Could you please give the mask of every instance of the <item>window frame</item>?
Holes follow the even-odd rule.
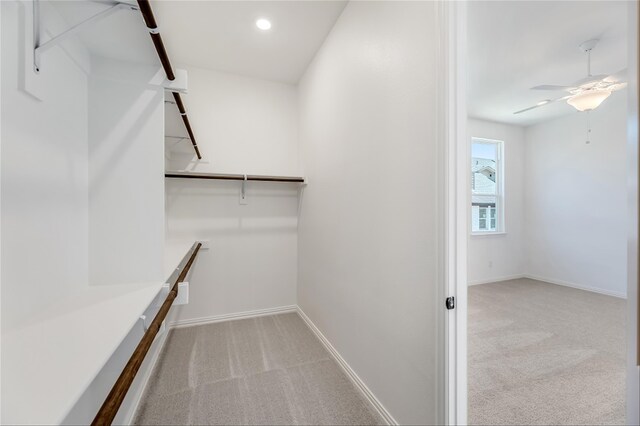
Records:
[[[468,184],[468,219],[469,231],[471,236],[501,235],[506,233],[505,202],[505,192],[504,188],[505,176],[505,168],[504,141],[500,140],[478,137],[471,137],[469,141],[469,160],[467,163],[467,170],[469,174]],[[495,209],[496,221],[496,230],[473,230],[473,210],[472,199],[473,193],[471,167],[473,145],[477,143],[496,146],[496,205]],[[487,206],[487,214],[486,221],[489,228],[491,223],[491,209]],[[494,194],[485,194],[489,196]]]

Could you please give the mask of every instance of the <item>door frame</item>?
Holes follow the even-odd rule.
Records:
[[[626,382],[627,400],[626,424],[640,424],[640,316],[639,312],[640,298],[640,289],[638,285],[639,259],[640,252],[638,248],[639,212],[639,192],[640,188],[639,159],[639,101],[638,60],[640,56],[640,10],[637,2],[628,2],[628,72],[629,79],[628,86],[628,129],[627,134],[628,170],[628,212],[627,301],[627,378]]]
[[[445,408],[446,424],[454,425],[467,425],[467,247],[468,225],[467,215],[468,191],[467,187],[469,156],[467,138],[466,62],[467,58],[467,1],[447,1],[445,11],[446,32],[443,30],[446,86],[446,103],[445,107],[446,127],[445,172],[444,176],[445,190],[445,271],[446,295],[455,297],[455,308],[447,312],[445,337],[446,341],[446,357]]]
[[[467,425],[467,255],[468,222],[467,217],[468,191],[467,187],[469,156],[467,141],[466,61],[467,57],[467,1],[447,1],[443,10],[445,29],[441,31],[446,83],[445,94],[445,138],[444,197],[445,251],[444,278],[446,295],[455,297],[455,309],[447,311],[445,329],[445,424]],[[628,3],[629,12],[628,31],[629,42],[628,59],[629,78],[628,113],[628,198],[629,202],[627,315],[627,407],[626,424],[638,424],[640,420],[640,301],[639,275],[640,253],[638,232],[640,228],[640,175],[639,166],[640,160],[639,137],[640,118],[639,69],[638,61],[640,57],[640,5],[636,1]]]

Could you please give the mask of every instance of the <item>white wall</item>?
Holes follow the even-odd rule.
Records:
[[[7,424],[30,423],[58,423],[70,408],[72,413],[83,413],[74,423],[90,422],[118,374],[112,370],[95,378],[77,372],[97,372],[115,346],[96,354],[90,341],[102,332],[79,320],[75,324],[50,330],[50,324],[63,323],[66,317],[81,318],[84,311],[88,316],[100,309],[101,302],[117,294],[97,290],[92,284],[113,284],[125,282],[156,281],[158,288],[163,280],[164,183],[163,172],[163,94],[161,88],[150,89],[145,81],[135,82],[130,72],[115,81],[100,74],[101,69],[77,40],[71,38],[42,55],[40,75],[36,77],[32,74],[26,36],[31,30],[31,2],[3,1],[1,5],[2,122],[1,137],[2,259],[2,340],[17,339],[20,344],[2,345],[2,422]],[[41,2],[41,18],[48,34],[57,34],[69,28],[50,2]],[[54,340],[57,344],[48,351],[36,351],[21,335],[36,341]],[[118,349],[120,369],[136,344],[130,339]],[[102,390],[90,385],[75,407],[70,406],[92,379],[102,382]],[[55,387],[59,392],[43,401],[38,401],[38,391]],[[51,380],[62,370],[70,383]],[[110,323],[104,321],[104,334],[113,335]],[[70,342],[87,341],[82,350]],[[127,304],[126,290],[117,295]]]
[[[202,155],[204,160],[195,163],[189,140],[182,143],[187,149],[187,155],[173,154],[168,164],[173,169],[191,169],[202,172],[286,175],[295,175],[299,174],[297,109],[296,86],[252,78],[189,66],[183,66],[188,71],[189,93],[182,97]],[[167,106],[167,135],[185,135],[184,126],[174,106]],[[173,102],[173,97],[169,95],[168,100]]]
[[[166,179],[166,233],[169,246],[185,246],[196,240],[210,240],[211,249],[200,251],[190,282],[190,304],[173,308],[171,318],[175,321],[189,321],[236,313],[296,305],[298,196],[299,185],[251,182],[247,186],[247,205],[239,205],[241,182],[208,181]],[[174,170],[185,168],[199,172],[284,175],[299,175],[298,155],[297,92],[295,86],[189,67],[185,67],[189,73],[189,94],[183,97],[203,158],[201,162],[193,162],[193,152],[187,140],[185,153],[173,152],[166,166]],[[184,128],[174,106],[169,106],[167,116],[167,135],[184,134]]]
[[[525,272],[524,241],[525,214],[524,207],[524,180],[525,142],[524,131],[522,127],[469,118],[467,130],[469,144],[472,137],[500,140],[504,142],[504,187],[505,233],[492,235],[470,235],[468,243],[468,277],[470,285],[495,281],[520,276]]]
[[[443,345],[438,336],[444,303],[438,291],[438,192],[437,99],[437,4],[429,2],[350,2],[300,82],[300,131],[303,166],[310,183],[302,195],[299,230],[299,265],[298,304],[393,416],[402,424],[423,424],[441,422],[439,375],[444,366],[440,357]]]
[[[56,359],[51,353],[32,353],[25,349],[26,344],[7,345],[8,337],[30,327],[42,331],[41,322],[61,313],[57,309],[86,287],[88,278],[88,152],[87,143],[88,121],[88,89],[89,55],[84,48],[72,40],[66,41],[63,49],[52,49],[44,56],[37,99],[25,90],[25,32],[32,17],[28,2],[4,1],[0,3],[1,29],[1,182],[0,197],[2,201],[1,279],[2,369],[1,374],[2,424],[33,423],[34,418],[46,418],[56,422],[43,407],[34,407],[22,397],[30,392],[29,379],[36,373],[42,382],[37,384],[46,387],[47,371],[39,371],[39,359],[46,356]],[[51,6],[44,1],[40,14],[48,30],[59,31],[65,25]]]
[[[89,285],[111,285],[147,282],[163,282],[166,278],[164,264],[164,88],[148,84],[159,68],[120,62],[93,56],[91,61],[92,71],[89,80],[89,145]],[[136,323],[122,343],[114,350],[109,359],[64,419],[62,424],[86,424],[92,421],[144,333],[140,323]],[[159,351],[166,335],[160,333],[150,349],[114,421],[115,424],[129,423],[154,358]],[[148,318],[153,318],[166,295],[162,294],[145,312]]]
[[[74,42],[65,44],[66,51],[51,49],[45,57],[47,71],[41,74],[42,83],[41,101],[24,91],[23,38],[25,18],[28,12],[23,2],[2,1],[2,97],[2,150],[1,155],[2,243],[2,333],[22,326],[45,308],[63,300],[87,284],[88,272],[87,258],[88,246],[88,154],[87,143],[88,121],[88,54],[82,46]],[[61,21],[50,6],[45,2],[42,8],[43,20],[50,24]]]
[[[468,245],[469,285],[523,276],[588,289],[622,297],[626,296],[626,169],[626,91],[616,93],[590,114],[592,130],[591,144],[586,144],[587,124],[586,114],[573,113],[567,116],[524,128],[472,119],[468,123],[469,138],[474,136],[505,140],[505,183],[506,235],[469,236]]]
[[[89,92],[89,282],[93,286],[140,282],[161,282],[166,278],[163,263],[164,247],[164,91],[162,87],[148,85],[159,68],[133,65],[93,56]]]
[[[621,91],[614,94],[590,115],[592,132],[590,144],[586,144],[587,114],[574,113],[568,116],[529,127],[526,132],[526,175],[525,188],[527,274],[547,281],[563,283],[619,296],[626,296],[627,204],[626,136],[627,126],[626,91]]]

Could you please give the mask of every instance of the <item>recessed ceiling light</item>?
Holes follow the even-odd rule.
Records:
[[[270,29],[272,25],[270,21],[266,19],[262,18],[261,18],[256,21],[256,26],[261,30],[265,31]]]

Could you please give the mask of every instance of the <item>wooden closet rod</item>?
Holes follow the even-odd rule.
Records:
[[[304,177],[281,176],[255,175],[230,174],[208,173],[178,172],[165,172],[165,178],[201,179],[218,180],[254,181],[275,182],[304,183],[305,181]]]
[[[201,247],[201,243],[196,242],[183,258],[180,264],[171,276],[168,281],[171,287],[167,297],[137,346],[94,419],[91,425],[111,425],[140,367],[159,330],[169,311],[174,300],[178,296],[179,283],[184,281]]]
[[[168,80],[172,81],[175,80],[175,75],[173,70],[158,28],[149,0],[137,0],[138,4],[148,30]],[[180,94],[173,91],[173,96],[194,149],[198,159],[202,158],[185,109]]]

